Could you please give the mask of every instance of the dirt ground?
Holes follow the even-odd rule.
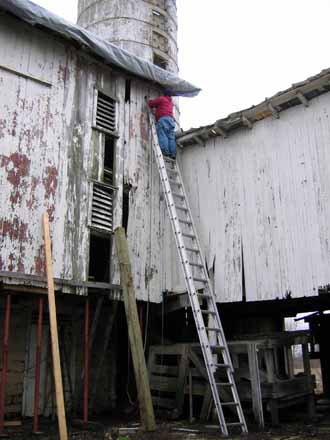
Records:
[[[170,440],[181,440],[185,439],[194,440],[209,440],[222,438],[217,428],[213,425],[204,425],[190,424],[184,421],[176,422],[158,422],[157,431],[152,433],[145,433],[138,430],[138,423],[131,422],[120,425],[110,425],[104,420],[101,422],[90,422],[88,426],[84,428],[79,423],[75,423],[69,427],[69,438],[76,440]],[[304,413],[294,421],[285,421],[279,428],[266,428],[264,432],[260,432],[252,426],[249,427],[250,431],[248,436],[244,436],[244,439],[249,440],[330,440],[330,411],[329,414],[318,415],[318,420],[313,423],[304,423]],[[22,426],[7,429],[10,438],[17,440],[23,440],[36,439],[35,435],[31,434],[31,421],[23,421]],[[57,427],[56,423],[43,420],[40,425],[40,429],[43,433],[37,437],[41,440],[58,440]],[[241,438],[239,435],[233,435],[228,438],[234,440]]]

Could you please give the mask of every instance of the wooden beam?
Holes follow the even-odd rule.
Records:
[[[264,428],[264,416],[263,412],[262,399],[260,377],[258,360],[257,343],[252,343],[247,345],[248,353],[248,358],[249,368],[251,383],[251,392],[253,411],[256,420],[260,428]]]
[[[139,321],[132,274],[127,241],[125,235],[124,228],[119,227],[114,231],[117,253],[119,262],[125,309],[127,320],[128,330],[134,370],[137,388],[140,411],[142,425],[146,431],[154,431],[156,427],[148,376],[145,359],[140,325]]]
[[[120,286],[116,284],[105,283],[99,282],[92,282],[74,281],[63,279],[58,278],[54,278],[54,282],[58,290],[65,286],[72,287],[85,288],[105,290],[109,291],[112,290],[116,290],[120,291]],[[41,283],[46,285],[46,280],[44,276],[32,275],[24,273],[15,273],[7,271],[0,271],[0,278],[8,278],[12,280],[22,280],[23,283],[32,283],[30,284],[24,284],[20,285],[15,283],[15,289],[22,288],[18,286],[21,286],[26,289],[30,288],[34,288],[33,282]],[[43,293],[43,290],[47,295],[46,287],[39,286],[35,289],[41,289],[37,293]],[[5,288],[12,285],[6,284]]]
[[[53,274],[52,267],[51,244],[49,222],[48,214],[46,212],[43,216],[43,224],[45,247],[47,280],[48,290],[49,314],[50,326],[51,342],[52,348],[53,370],[54,378],[58,420],[60,440],[67,440],[68,437],[65,412],[63,388],[61,367],[59,350],[57,321]]]
[[[253,127],[253,124],[247,117],[243,115],[242,118],[242,123],[250,129],[254,128]]]
[[[212,129],[213,129],[224,138],[226,138],[228,135],[226,131],[217,123],[219,122],[217,122]]]
[[[193,138],[194,142],[200,145],[200,146],[204,146],[204,143],[199,136],[200,135],[194,135]]]
[[[278,119],[280,118],[280,115],[277,109],[273,106],[271,102],[268,103],[268,108],[272,113],[275,118]]]
[[[175,414],[176,416],[181,415],[183,409],[184,399],[185,394],[184,393],[186,383],[186,379],[188,372],[189,359],[188,358],[188,349],[187,345],[183,345],[182,350],[181,357],[179,365],[179,372],[178,377],[176,381],[176,398],[175,396],[177,414]]]
[[[297,97],[300,101],[305,107],[309,107],[309,102],[308,100],[305,96],[300,90],[296,95]]]

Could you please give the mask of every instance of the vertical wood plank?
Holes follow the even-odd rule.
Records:
[[[48,291],[49,312],[50,328],[52,352],[54,378],[57,409],[58,420],[60,439],[63,440],[68,440],[65,410],[62,378],[60,358],[59,350],[57,321],[53,275],[52,266],[51,245],[48,214],[46,212],[43,216],[43,225],[45,246],[47,279]]]
[[[247,349],[248,347],[248,357],[249,367],[251,382],[251,391],[253,411],[254,415],[259,427],[262,428],[264,427],[264,416],[263,411],[260,378],[258,360],[257,344],[253,343],[249,343]]]
[[[185,393],[184,393],[186,382],[187,377],[189,360],[188,357],[188,348],[186,344],[182,347],[181,359],[179,365],[179,369],[177,385],[176,398],[175,396],[177,415],[181,414],[184,402],[184,399]]]
[[[102,352],[100,357],[98,361],[98,365],[93,382],[93,388],[91,393],[90,406],[90,411],[93,411],[95,400],[97,393],[97,388],[99,384],[101,375],[103,370],[106,358],[107,351],[109,344],[112,331],[116,316],[117,316],[118,303],[116,300],[113,304],[113,307],[108,318],[108,321],[104,336],[104,340]]]
[[[140,326],[138,316],[137,307],[134,290],[132,271],[129,257],[127,240],[126,240],[124,228],[118,227],[115,231],[115,239],[118,258],[120,267],[121,279],[121,283],[123,290],[123,295],[131,349],[139,402],[140,412],[142,424],[146,431],[154,431],[156,428],[148,375],[144,353]]]

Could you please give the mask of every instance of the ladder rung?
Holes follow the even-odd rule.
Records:
[[[228,382],[218,382],[217,381],[216,386],[228,386],[232,387],[233,385],[232,383]]]
[[[244,423],[240,422],[229,422],[231,423],[226,423],[227,427],[240,426],[244,426]]]
[[[198,263],[190,262],[189,263],[191,266],[203,268],[203,265]]]
[[[232,401],[234,402],[225,402],[221,403],[221,406],[238,406],[238,402],[236,402]]]
[[[182,236],[193,239],[196,239],[196,236],[194,234],[182,233]]]
[[[176,197],[184,199],[186,197],[182,194],[178,193],[172,191],[172,195]]]
[[[221,332],[219,328],[211,327],[206,327],[205,329],[209,331],[219,332],[219,333]],[[220,363],[219,365],[221,365]]]
[[[197,293],[197,296],[203,298],[211,298],[213,297],[209,294]]]
[[[175,163],[175,160],[166,156],[163,156],[163,160],[166,162],[173,163]]]
[[[223,368],[230,368],[230,365],[228,364],[221,364],[218,363],[214,364],[214,366],[220,368],[220,367]]]
[[[213,350],[217,351],[216,350],[222,351],[226,349],[226,347],[219,345],[210,345],[210,349]]]
[[[185,250],[191,252],[199,253],[199,250],[197,249],[186,247],[185,246]]]
[[[205,279],[193,277],[193,280],[199,282],[207,283],[207,280]]]
[[[170,166],[169,167],[166,165],[169,165],[165,163],[165,167],[167,171],[170,171],[175,170],[175,167],[171,167],[171,164],[169,164]]]
[[[173,174],[178,174],[177,170],[175,169],[166,168],[167,171]]]
[[[176,181],[177,180],[171,179],[170,178],[168,179],[170,183],[178,186],[182,186],[182,184],[181,183]]]
[[[176,205],[175,204],[176,209],[182,210],[188,212],[188,209],[187,208]]]
[[[202,315],[203,314],[210,315],[216,315],[216,312],[208,310],[201,310]]]
[[[180,223],[187,224],[188,225],[192,225],[192,222],[187,220],[179,219],[178,219]]]

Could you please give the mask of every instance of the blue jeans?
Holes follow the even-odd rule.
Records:
[[[159,119],[156,125],[157,132],[159,144],[163,154],[172,156],[176,157],[176,151],[175,128],[175,123],[172,117],[168,116],[164,116]]]

